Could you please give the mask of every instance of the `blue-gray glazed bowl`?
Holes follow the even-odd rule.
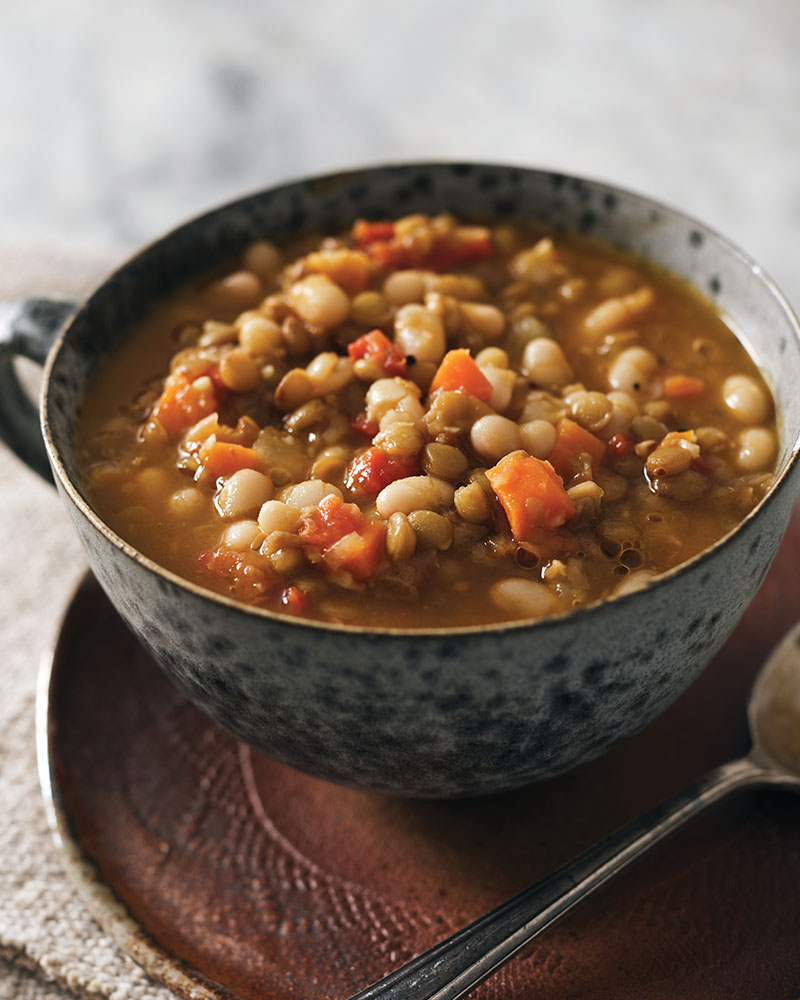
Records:
[[[444,797],[480,794],[513,788],[572,768],[634,732],[669,705],[700,672],[736,624],[768,570],[787,524],[800,481],[800,331],[787,303],[759,267],[719,235],[679,212],[603,183],[542,171],[495,165],[424,163],[363,169],[279,186],[228,205],[184,225],[138,254],[103,283],[57,333],[46,363],[41,407],[46,459],[14,382],[10,359],[14,352],[40,358],[70,309],[49,302],[27,303],[9,319],[0,358],[0,405],[4,438],[42,472],[50,468],[97,577],[120,613],[173,681],[218,723],[269,756],[331,781],[394,793]],[[643,590],[541,621],[416,632],[320,624],[246,607],[185,581],[140,554],[105,525],[92,508],[75,461],[74,420],[85,386],[97,364],[157,297],[234,256],[250,241],[312,228],[336,232],[360,216],[377,218],[444,210],[466,216],[545,221],[566,230],[594,234],[657,262],[692,282],[725,314],[757,357],[778,400],[782,439],[776,481],[764,499],[733,532],[696,558],[654,580]]]

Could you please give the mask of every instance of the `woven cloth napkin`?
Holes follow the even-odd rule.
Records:
[[[167,1000],[174,994],[154,982],[105,935],[91,917],[64,872],[56,845],[48,829],[37,780],[34,729],[36,683],[40,660],[53,645],[62,611],[85,568],[83,555],[55,492],[0,445],[0,508],[3,528],[0,549],[0,622],[2,626],[2,666],[0,670],[0,1000],[60,1000],[72,996],[134,1000]],[[114,258],[41,248],[0,245],[0,301],[45,294],[82,298],[110,268]]]

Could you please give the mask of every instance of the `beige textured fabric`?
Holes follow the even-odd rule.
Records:
[[[34,743],[34,705],[37,674],[41,657],[55,636],[61,613],[86,564],[55,490],[41,481],[0,445],[0,505],[2,529],[0,545],[0,623],[3,657],[0,673],[0,1000],[60,1000],[71,995],[118,1000],[166,1000],[174,994],[151,981],[95,924],[64,873],[57,850],[48,831],[38,787]],[[109,259],[88,259],[34,247],[0,247],[0,301],[45,293],[82,297],[109,269]]]

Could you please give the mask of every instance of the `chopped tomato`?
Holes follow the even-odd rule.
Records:
[[[417,475],[420,469],[419,462],[416,456],[391,456],[380,448],[372,447],[363,452],[350,462],[345,472],[344,479],[345,486],[353,493],[365,497],[374,498],[386,486],[395,480]]]
[[[295,614],[300,614],[305,611],[308,605],[308,597],[301,589],[293,585],[289,585],[281,592],[281,602],[288,611]]]
[[[178,371],[171,374],[167,378],[161,395],[152,408],[150,416],[158,421],[171,437],[189,428],[202,418],[216,411],[219,405],[219,398],[213,383],[210,388],[196,385],[197,377],[191,379],[183,372]]]
[[[709,478],[713,478],[713,467],[701,456],[692,460],[691,466],[694,470],[699,472]]]
[[[372,439],[378,432],[380,428],[378,422],[367,418],[366,412],[362,412],[351,419],[351,426],[359,433],[363,434]]]
[[[385,527],[381,523],[368,520],[356,504],[346,503],[338,496],[328,495],[303,520],[299,533],[303,542],[321,550],[323,564],[330,570],[347,572],[357,581],[365,580],[374,574],[383,557],[385,534]]]
[[[197,453],[198,460],[213,480],[245,468],[254,469],[261,469],[263,465],[261,458],[253,449],[241,445],[213,440],[209,440],[200,447]]]
[[[581,426],[568,418],[560,418],[556,424],[556,443],[549,457],[549,461],[564,481],[572,479],[574,462],[581,454],[585,453],[589,455],[594,466],[601,463],[606,453],[606,444]]]
[[[390,222],[370,223],[360,219],[353,227],[353,239],[360,248],[364,249],[377,266],[384,269],[422,268],[439,271],[451,269],[458,264],[491,256],[492,248],[489,229],[482,226],[460,226],[437,239],[431,247],[417,247],[407,244],[397,238],[394,224]]]
[[[362,248],[377,241],[387,241],[393,238],[395,231],[394,223],[390,221],[371,222],[360,218],[354,224],[352,231],[353,240]]]
[[[705,389],[705,384],[702,379],[682,374],[668,376],[664,381],[664,396],[669,399],[673,399],[690,398],[702,395]]]
[[[555,531],[574,515],[575,509],[567,494],[562,481],[551,464],[520,450],[507,455],[486,474],[507,515],[514,538],[518,541],[536,540],[543,531]]]
[[[380,329],[375,329],[350,343],[347,348],[348,354],[353,360],[365,358],[374,362],[386,372],[387,377],[400,376],[405,376],[407,372],[406,356],[386,337]]]
[[[468,349],[455,349],[447,352],[441,362],[434,376],[429,392],[431,397],[440,391],[455,391],[476,397],[484,402],[489,402],[494,388],[472,358]]]
[[[276,583],[276,578],[263,558],[249,550],[239,552],[223,547],[201,553],[198,560],[201,566],[211,574],[228,579],[230,592],[238,599],[253,602],[267,595]]]
[[[623,433],[617,433],[610,438],[606,446],[608,455],[613,459],[620,459],[625,458],[634,453],[634,443],[632,439]]]

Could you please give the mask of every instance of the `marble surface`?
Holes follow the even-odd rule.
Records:
[[[275,0],[142,0],[126,5],[91,0],[1,0],[0,22],[0,239],[4,247],[0,294],[5,297],[81,285],[84,279],[65,274],[65,261],[87,260],[80,273],[91,276],[189,215],[240,194],[292,176],[365,163],[423,158],[482,159],[552,167],[610,180],[681,207],[730,236],[765,266],[793,302],[800,307],[800,269],[796,267],[800,214],[800,5],[794,0],[664,0],[656,5],[633,0],[495,0],[490,5],[472,0],[370,0]],[[55,496],[9,455],[0,455],[0,493],[10,538],[0,549],[0,616],[5,656],[0,692],[19,730],[30,735],[33,680],[43,638],[50,635],[82,560]],[[49,997],[45,978],[0,968],[0,996]],[[0,735],[0,769],[16,751],[6,733]]]

